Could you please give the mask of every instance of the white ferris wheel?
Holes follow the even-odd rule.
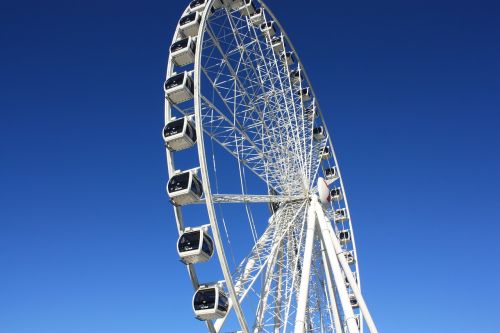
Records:
[[[378,332],[360,291],[360,279],[353,226],[340,171],[329,134],[315,93],[297,53],[283,28],[268,7],[261,0],[194,0],[186,8],[177,26],[170,49],[165,87],[165,126],[163,131],[169,177],[167,192],[173,205],[179,236],[177,248],[181,261],[185,264],[194,289],[192,300],[195,317],[205,322],[208,332],[333,332],[354,333],[363,332],[365,323],[371,333]]]

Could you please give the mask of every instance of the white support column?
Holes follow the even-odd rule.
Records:
[[[325,275],[327,284],[326,286],[328,291],[328,295],[330,304],[330,312],[333,317],[334,325],[336,333],[343,333],[343,329],[340,317],[338,310],[338,306],[337,306],[335,293],[332,279],[330,263],[327,259],[325,251],[326,251],[323,244],[321,244],[323,265],[325,270]]]
[[[323,220],[324,229],[324,233],[322,227],[322,233],[324,237],[328,237],[335,253],[335,255],[342,268],[354,294],[359,304],[362,313],[364,317],[368,327],[371,333],[379,333],[376,327],[360,290],[345,257],[344,252],[331,224],[325,215],[319,203],[317,203],[318,220]]]
[[[338,260],[343,270],[352,290],[354,295],[358,301],[361,313],[362,313],[368,327],[370,333],[379,333],[369,311],[365,301],[349,266],[346,259],[340,243],[330,223],[326,223],[331,240]],[[322,210],[321,209],[321,214],[326,218]]]
[[[312,256],[314,246],[314,242],[316,221],[316,214],[314,205],[312,203],[308,209],[306,238],[305,243],[300,286],[298,298],[298,302],[296,316],[294,332],[297,333],[303,333],[305,328],[306,311],[308,300],[308,292],[310,279],[310,275]]]
[[[329,221],[326,220],[321,206],[316,195],[313,195],[312,204],[318,216],[318,223],[320,227],[320,233],[324,247],[325,247],[328,260],[329,260],[341,303],[345,319],[349,333],[359,333],[359,329],[356,320],[350,301],[348,292],[344,280],[339,262],[337,259],[334,247],[330,237],[328,227]]]

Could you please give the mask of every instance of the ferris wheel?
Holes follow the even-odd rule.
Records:
[[[360,291],[360,278],[353,226],[342,178],[331,139],[317,99],[304,67],[284,29],[268,7],[261,0],[195,0],[190,3],[180,18],[171,44],[165,86],[165,126],[163,130],[169,177],[167,193],[174,208],[175,219],[179,234],[177,250],[193,286],[192,304],[195,317],[204,322],[210,333],[222,332],[333,332],[354,333],[363,332],[365,323],[371,333],[378,332]]]

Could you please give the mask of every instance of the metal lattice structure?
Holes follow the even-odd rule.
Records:
[[[208,332],[363,332],[364,322],[371,332],[377,332],[360,291],[360,278],[352,220],[336,155],[315,93],[296,51],[278,20],[264,3],[258,0],[195,0],[190,3],[179,22],[171,46],[165,86],[165,126],[163,134],[170,178],[167,190],[173,204],[179,236],[178,251],[186,266],[195,291],[193,302],[196,318],[205,321]]]

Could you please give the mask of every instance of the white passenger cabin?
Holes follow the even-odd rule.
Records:
[[[344,255],[348,264],[350,265],[355,263],[355,257],[353,251],[346,251],[345,250]]]
[[[320,152],[320,158],[323,160],[328,160],[331,156],[330,150],[329,146],[325,146]]]
[[[335,180],[339,178],[337,168],[335,167],[330,167],[332,168],[328,168],[324,169],[324,174],[325,178],[327,181],[331,181]]]
[[[189,5],[189,8],[191,12],[203,12],[206,6],[207,0],[193,0],[195,1],[191,1]]]
[[[276,33],[275,25],[274,21],[267,21],[269,22],[265,22],[260,25],[260,29],[264,35],[265,35],[269,38],[275,37]]]
[[[172,59],[177,66],[184,66],[193,63],[195,58],[195,51],[196,45],[194,37],[189,37],[178,41],[172,44],[170,48],[170,55]]]
[[[304,114],[307,119],[311,121],[319,117],[319,112],[318,114],[317,109],[315,104],[314,102],[304,109]]]
[[[192,170],[182,172],[178,172],[171,177],[168,183],[167,188],[167,192],[173,204],[178,205],[178,206],[192,203],[197,202],[200,200],[203,194],[203,187],[201,182],[196,175],[196,171]]]
[[[284,39],[282,35],[280,36],[274,36],[271,40],[271,45],[273,49],[274,52],[278,54],[282,53],[284,50]]]
[[[294,58],[293,52],[289,51],[281,54],[281,60],[284,62],[286,62],[286,65],[289,66],[295,63],[295,56]]]
[[[184,37],[193,37],[197,35],[199,30],[201,20],[201,16],[199,12],[195,11],[182,17],[179,22],[179,30]]]
[[[262,7],[260,8],[258,8],[254,14],[250,16],[250,21],[254,26],[259,27],[265,22],[264,11]]]
[[[351,306],[354,308],[358,308],[359,306],[358,300],[356,298],[354,294],[350,294],[349,297]]]
[[[255,14],[257,10],[252,0],[244,0],[244,4],[239,8],[239,11],[242,16],[251,16]]]
[[[228,311],[229,306],[229,302],[227,297],[225,293],[220,286],[216,285],[203,285],[205,286],[200,286],[193,296],[193,309],[195,313],[197,319],[202,320],[213,320],[225,317]]]
[[[307,101],[311,100],[311,95],[310,88],[309,87],[301,89],[296,92],[301,98],[303,102],[307,102]]]
[[[320,141],[326,138],[324,127],[320,126],[313,129],[313,137],[315,141]]]
[[[190,3],[189,8],[191,12],[203,12],[208,2],[208,0],[195,0]],[[211,7],[215,10],[221,8],[222,5],[221,0],[216,0],[215,2],[214,0],[213,7]]]
[[[224,6],[232,10],[237,10],[243,6],[244,4],[244,0],[223,0],[223,2]]]
[[[174,118],[169,122],[165,125],[163,132],[163,137],[166,147],[171,151],[179,151],[190,148],[196,143],[197,139],[196,131],[194,125],[191,120],[187,117],[182,117],[184,118],[176,119]]]
[[[186,264],[192,264],[206,262],[211,258],[214,252],[214,244],[212,239],[207,232],[207,228],[186,228],[178,240],[177,245],[177,250],[182,262]]]
[[[339,223],[342,222],[347,221],[349,217],[348,218],[348,214],[347,209],[343,208],[342,208],[335,210],[334,217],[335,222]]]
[[[349,230],[342,230],[337,233],[337,235],[339,240],[341,244],[346,244],[350,242],[351,240],[351,235]]]
[[[191,77],[188,72],[184,72],[179,74],[175,74],[166,81],[164,86],[166,97],[172,104],[178,104],[189,100],[193,98],[194,94],[194,86],[193,81]]]
[[[339,201],[343,200],[343,195],[342,191],[340,187],[336,187],[336,188],[331,189],[330,194],[331,200]]]
[[[302,78],[301,69],[299,68],[296,69],[291,71],[290,74],[290,79],[292,83],[293,84],[297,84],[301,82],[302,80]]]

